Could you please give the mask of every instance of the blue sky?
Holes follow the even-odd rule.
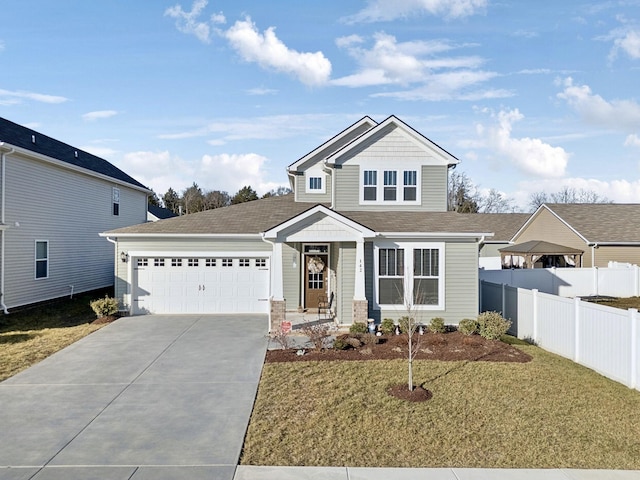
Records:
[[[179,191],[196,182],[204,189],[234,192],[248,184],[261,193],[287,183],[285,167],[366,114],[380,122],[392,113],[462,160],[458,167],[482,189],[496,188],[525,208],[530,192],[557,192],[562,186],[592,190],[617,202],[640,202],[640,1],[589,1],[393,0],[292,1],[144,0],[5,0],[1,6],[0,57],[0,116],[104,157],[162,195],[170,186]]]

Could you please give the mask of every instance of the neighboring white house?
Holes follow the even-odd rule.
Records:
[[[30,129],[0,117],[0,310],[29,304],[113,285],[114,247],[99,237],[99,232],[144,222],[147,218],[147,196],[151,193],[149,189],[107,161]]]
[[[454,156],[394,116],[378,123],[366,116],[290,165],[287,172],[294,193],[104,232],[103,236],[116,243],[116,295],[131,313],[268,313],[273,328],[286,318],[286,311],[313,310],[327,300],[339,324],[406,315],[406,303],[412,303],[425,320],[442,316],[451,325],[478,314],[478,253],[482,241],[491,238],[494,231],[485,229],[484,216],[447,212],[448,170],[460,162]]]

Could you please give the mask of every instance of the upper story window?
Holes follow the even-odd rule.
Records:
[[[112,211],[114,216],[119,216],[120,198],[120,192],[119,188],[113,186],[112,191],[112,203],[113,207]]]
[[[360,191],[360,204],[394,204],[398,205],[407,204],[420,204],[419,191],[419,187],[420,179],[419,170],[411,169],[382,169],[380,170],[372,169],[362,171]]]
[[[48,262],[49,258],[48,247],[48,241],[35,241],[35,279],[44,278],[48,278]]]
[[[325,179],[325,175],[319,170],[317,171],[312,171],[305,173],[306,183],[306,193],[326,193]]]

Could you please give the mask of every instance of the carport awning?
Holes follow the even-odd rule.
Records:
[[[585,252],[582,250],[573,248],[544,241],[533,240],[519,244],[501,248],[499,250],[502,254],[513,255],[576,255],[580,255]]]

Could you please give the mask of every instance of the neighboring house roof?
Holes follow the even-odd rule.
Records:
[[[640,204],[615,204],[611,203],[599,204],[543,204],[522,227],[514,236],[515,237],[544,209],[548,210],[589,244],[640,244]]]
[[[104,175],[147,191],[148,188],[106,160],[25,127],[0,117],[0,146],[15,147],[33,152],[70,165],[70,166],[82,168],[98,174]]]
[[[552,243],[544,241],[534,240],[498,249],[501,253],[510,254],[530,254],[553,255],[572,255],[584,253],[584,250],[577,249]]]
[[[174,217],[178,216],[174,212],[166,208],[150,204],[148,204],[147,209],[149,214],[153,216],[155,219],[160,220]]]
[[[531,214],[525,213],[465,213],[471,221],[482,227],[482,231],[489,231],[494,233],[494,236],[488,240],[491,243],[509,243],[511,239],[520,228],[531,216]]]
[[[295,202],[293,193],[285,196],[272,197],[149,223],[132,226],[106,232],[107,236],[150,235],[257,235],[267,231],[317,206],[313,204]],[[353,212],[339,211],[337,213],[375,232],[417,234],[432,233],[445,234],[470,233],[491,234],[479,215],[450,212],[378,212],[357,211]]]

